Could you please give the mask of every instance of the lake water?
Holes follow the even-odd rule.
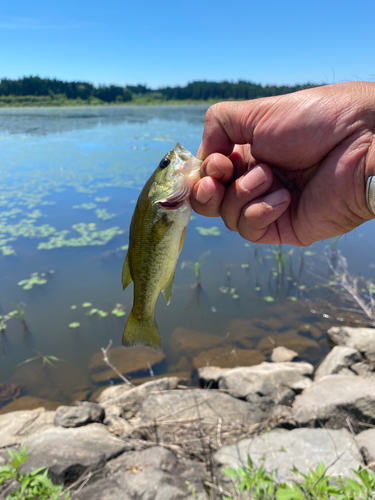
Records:
[[[350,273],[359,277],[358,292],[367,300],[370,281],[375,281],[374,221],[338,240],[321,242],[304,249],[251,244],[227,230],[220,220],[204,218],[195,214],[189,226],[176,272],[174,293],[169,307],[161,294],[156,304],[155,313],[162,339],[163,353],[158,355],[145,348],[130,350],[120,348],[123,329],[132,303],[132,287],[122,292],[121,272],[126,250],[130,220],[140,189],[162,157],[178,142],[195,154],[200,142],[207,106],[110,107],[0,110],[0,314],[3,318],[0,338],[0,411],[37,406],[45,400],[69,405],[76,399],[95,399],[102,387],[121,380],[104,364],[101,350],[112,340],[110,359],[123,374],[137,383],[153,375],[178,374],[197,384],[197,367],[207,364],[221,366],[250,365],[269,359],[273,345],[284,345],[297,351],[300,358],[317,364],[330,349],[324,333],[331,326],[339,324],[366,324],[366,317],[334,280],[330,265],[336,266],[341,253],[347,260]],[[202,257],[201,287],[197,287],[195,274],[190,267]],[[6,316],[19,305],[24,309],[25,324],[18,315]]]

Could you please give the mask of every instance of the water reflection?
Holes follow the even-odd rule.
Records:
[[[146,125],[149,121],[154,120],[185,122],[189,124],[202,124],[208,105],[174,106],[130,106],[110,106],[106,107],[100,106],[48,108],[0,108],[0,132],[12,134],[45,135],[70,131],[96,128],[125,123]]]

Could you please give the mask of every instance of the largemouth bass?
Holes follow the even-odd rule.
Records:
[[[133,281],[134,285],[134,296],[133,305],[124,332],[122,342],[125,347],[133,347],[137,345],[144,345],[158,351],[162,348],[154,313],[154,305],[161,290],[168,305],[172,295],[176,264],[183,245],[185,233],[191,214],[190,194],[191,188],[200,177],[199,172],[202,161],[196,158],[178,143],[176,147],[165,155],[152,175],[145,185],[138,199],[130,226],[129,246],[122,273],[123,290]]]

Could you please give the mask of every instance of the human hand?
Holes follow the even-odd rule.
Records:
[[[200,214],[213,217],[221,216],[228,228],[239,233],[245,239],[260,243],[284,243],[305,246],[317,241],[346,233],[368,220],[375,218],[366,205],[365,189],[367,178],[375,173],[375,82],[349,82],[304,90],[291,94],[242,102],[225,102],[214,105],[207,111],[202,143],[196,156],[204,159],[201,169],[201,179],[194,186],[191,197],[193,209]]]

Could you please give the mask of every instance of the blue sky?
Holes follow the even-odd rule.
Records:
[[[183,85],[190,81],[206,79],[215,81],[244,79],[265,84],[332,83],[347,80],[375,80],[375,4],[373,0],[364,1],[308,0],[291,1],[257,0],[178,1],[74,0],[55,1],[37,0],[13,0],[2,3],[0,11],[0,77],[17,78],[29,74],[65,80],[78,80],[109,84],[130,84],[145,83],[153,88],[166,85]]]

